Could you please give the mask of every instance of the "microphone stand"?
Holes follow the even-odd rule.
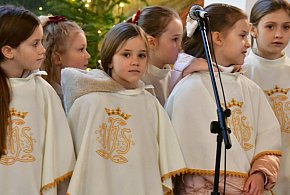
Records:
[[[199,30],[200,30],[202,37],[204,47],[208,65],[208,67],[211,79],[213,89],[217,108],[217,113],[218,121],[212,121],[210,131],[211,129],[211,133],[217,134],[217,138],[216,159],[215,169],[214,184],[214,188],[212,193],[211,191],[211,195],[219,195],[218,188],[219,181],[220,167],[221,154],[222,142],[224,140],[225,147],[226,149],[230,149],[232,145],[231,142],[229,135],[230,130],[226,126],[225,117],[229,117],[229,112],[224,112],[223,107],[222,109],[221,105],[218,92],[213,69],[211,55],[208,42],[206,31],[205,22],[208,18],[206,17],[204,18],[198,17],[197,21],[198,21]]]

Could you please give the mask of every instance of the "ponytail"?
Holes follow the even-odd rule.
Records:
[[[0,112],[0,159],[6,152],[6,143],[7,131],[10,117],[9,106],[11,99],[10,89],[8,83],[7,77],[1,67],[0,68]]]

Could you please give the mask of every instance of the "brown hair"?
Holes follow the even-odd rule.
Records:
[[[147,34],[156,38],[158,38],[165,32],[168,25],[172,20],[173,19],[180,19],[178,13],[174,10],[170,8],[163,6],[148,6],[142,10],[136,22],[136,24],[140,26]],[[130,19],[126,22],[131,22],[132,20]]]
[[[38,18],[32,13],[24,8],[11,6],[12,5],[6,5],[4,6],[0,6],[0,48],[8,45],[13,48],[17,48],[20,44],[31,36],[36,28],[40,25]],[[6,145],[7,130],[10,123],[10,115],[9,106],[11,99],[11,90],[9,85],[9,81],[5,72],[0,66],[0,119],[0,158],[4,153],[5,155]],[[0,64],[6,61],[4,54],[0,51]]]
[[[53,56],[54,52],[65,53],[67,49],[69,46],[70,39],[72,38],[75,33],[79,33],[83,31],[80,26],[76,23],[72,21],[65,20],[56,22],[50,22],[49,17],[47,16],[40,16],[39,18],[41,21],[43,27],[44,33],[43,39],[42,43],[46,50],[46,57],[42,65],[41,69],[45,70],[48,74],[45,78],[52,86],[54,86],[53,82],[60,82],[57,79],[58,72],[56,66],[53,61]]]
[[[250,17],[250,23],[252,23],[252,25],[256,27],[259,23],[262,17],[263,17],[268,14],[281,9],[285,10],[286,14],[287,12],[290,18],[290,7],[289,3],[285,0],[258,0],[254,5],[251,10]],[[254,39],[252,36],[251,39],[252,46],[253,44]]]
[[[210,25],[207,21],[206,23],[206,27],[208,30],[207,32],[209,38],[211,32],[221,32],[226,34],[231,27],[233,27],[235,23],[241,19],[247,19],[247,15],[240,9],[234,6],[232,6],[225,4],[217,3],[213,3],[215,4],[211,4],[204,8],[204,10],[208,13],[209,17]],[[206,58],[205,52],[204,48],[201,34],[197,28],[194,33],[191,37],[187,37],[186,31],[184,31],[182,41],[182,47],[185,53],[189,54],[196,57],[202,58]],[[210,45],[211,45],[211,40],[210,37],[208,40]]]
[[[135,37],[140,36],[144,42],[146,46],[147,52],[148,54],[148,45],[146,36],[144,31],[138,26],[134,24],[128,23],[119,23],[107,32],[103,41],[100,54],[102,67],[103,67],[104,71],[111,76],[111,74],[109,66],[112,62],[112,59],[118,48],[119,48],[128,40]]]

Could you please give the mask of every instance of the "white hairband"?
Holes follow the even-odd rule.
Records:
[[[40,20],[42,26],[48,25],[47,24],[49,20],[49,16],[46,16],[42,15],[37,18]]]
[[[186,24],[187,37],[188,37],[190,38],[193,34],[198,26],[198,22],[195,20],[191,19],[189,15],[187,15]]]

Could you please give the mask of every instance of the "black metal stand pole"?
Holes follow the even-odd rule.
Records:
[[[208,42],[206,31],[205,22],[208,18],[206,17],[204,18],[199,18],[198,21],[199,25],[199,29],[201,33],[203,42],[209,70],[210,75],[216,103],[217,109],[217,113],[218,121],[213,121],[211,124],[211,132],[213,133],[217,133],[217,142],[216,159],[215,172],[214,183],[214,187],[213,191],[210,195],[219,195],[218,188],[219,181],[220,167],[221,153],[222,141],[224,140],[225,147],[226,149],[230,149],[232,145],[231,142],[229,135],[229,132],[226,126],[225,118],[225,114],[221,105],[217,88],[212,65],[212,60]]]

